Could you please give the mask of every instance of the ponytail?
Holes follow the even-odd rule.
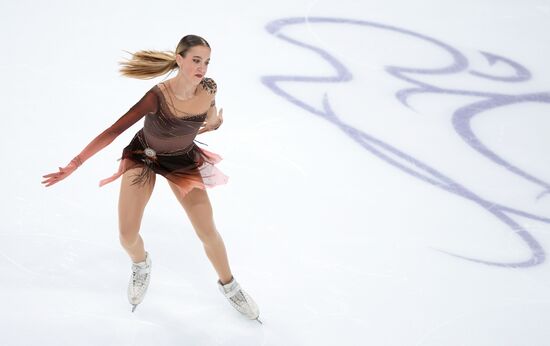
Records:
[[[204,38],[196,35],[185,35],[179,42],[176,48],[175,52],[167,51],[142,50],[134,53],[126,52],[132,55],[131,59],[118,63],[122,66],[119,71],[123,76],[140,79],[151,79],[165,74],[179,67],[176,62],[176,54],[180,55],[184,57],[189,49],[195,46],[204,46],[210,48],[210,46]]]
[[[122,66],[119,71],[123,76],[140,79],[151,79],[165,74],[178,67],[176,61],[175,52],[165,51],[142,50],[134,53],[126,52],[132,55],[131,59],[118,63]]]

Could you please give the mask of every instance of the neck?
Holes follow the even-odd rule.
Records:
[[[185,100],[192,98],[195,94],[197,86],[193,84],[189,81],[184,79],[183,77],[179,75],[169,81],[168,81],[176,99]]]

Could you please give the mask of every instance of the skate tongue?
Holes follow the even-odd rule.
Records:
[[[133,266],[138,267],[143,269],[148,267],[150,263],[149,255],[146,251],[146,257],[144,261],[138,262],[137,263],[135,262],[132,263]]]
[[[151,267],[149,266],[143,265],[145,266],[135,265],[134,263],[133,271],[141,275],[149,273],[151,271]]]
[[[222,288],[223,286],[223,290],[226,297],[231,297],[238,293],[240,289],[240,285],[234,280],[233,281],[225,285],[221,285]]]
[[[149,255],[147,251],[145,254],[145,259],[143,261],[139,262],[133,262],[133,264],[147,264],[147,263],[149,260]]]

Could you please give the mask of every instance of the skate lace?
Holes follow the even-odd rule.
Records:
[[[132,282],[134,286],[144,286],[146,282],[148,274],[149,273],[141,273],[141,271],[139,267],[134,267],[132,271]]]
[[[243,290],[239,290],[234,296],[230,298],[234,303],[240,306],[244,305],[248,303],[242,291]]]

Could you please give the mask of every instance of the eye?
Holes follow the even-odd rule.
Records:
[[[210,63],[210,61],[208,61],[204,64],[209,65]]]
[[[198,59],[193,59],[193,62],[198,63],[200,63],[200,60]]]

